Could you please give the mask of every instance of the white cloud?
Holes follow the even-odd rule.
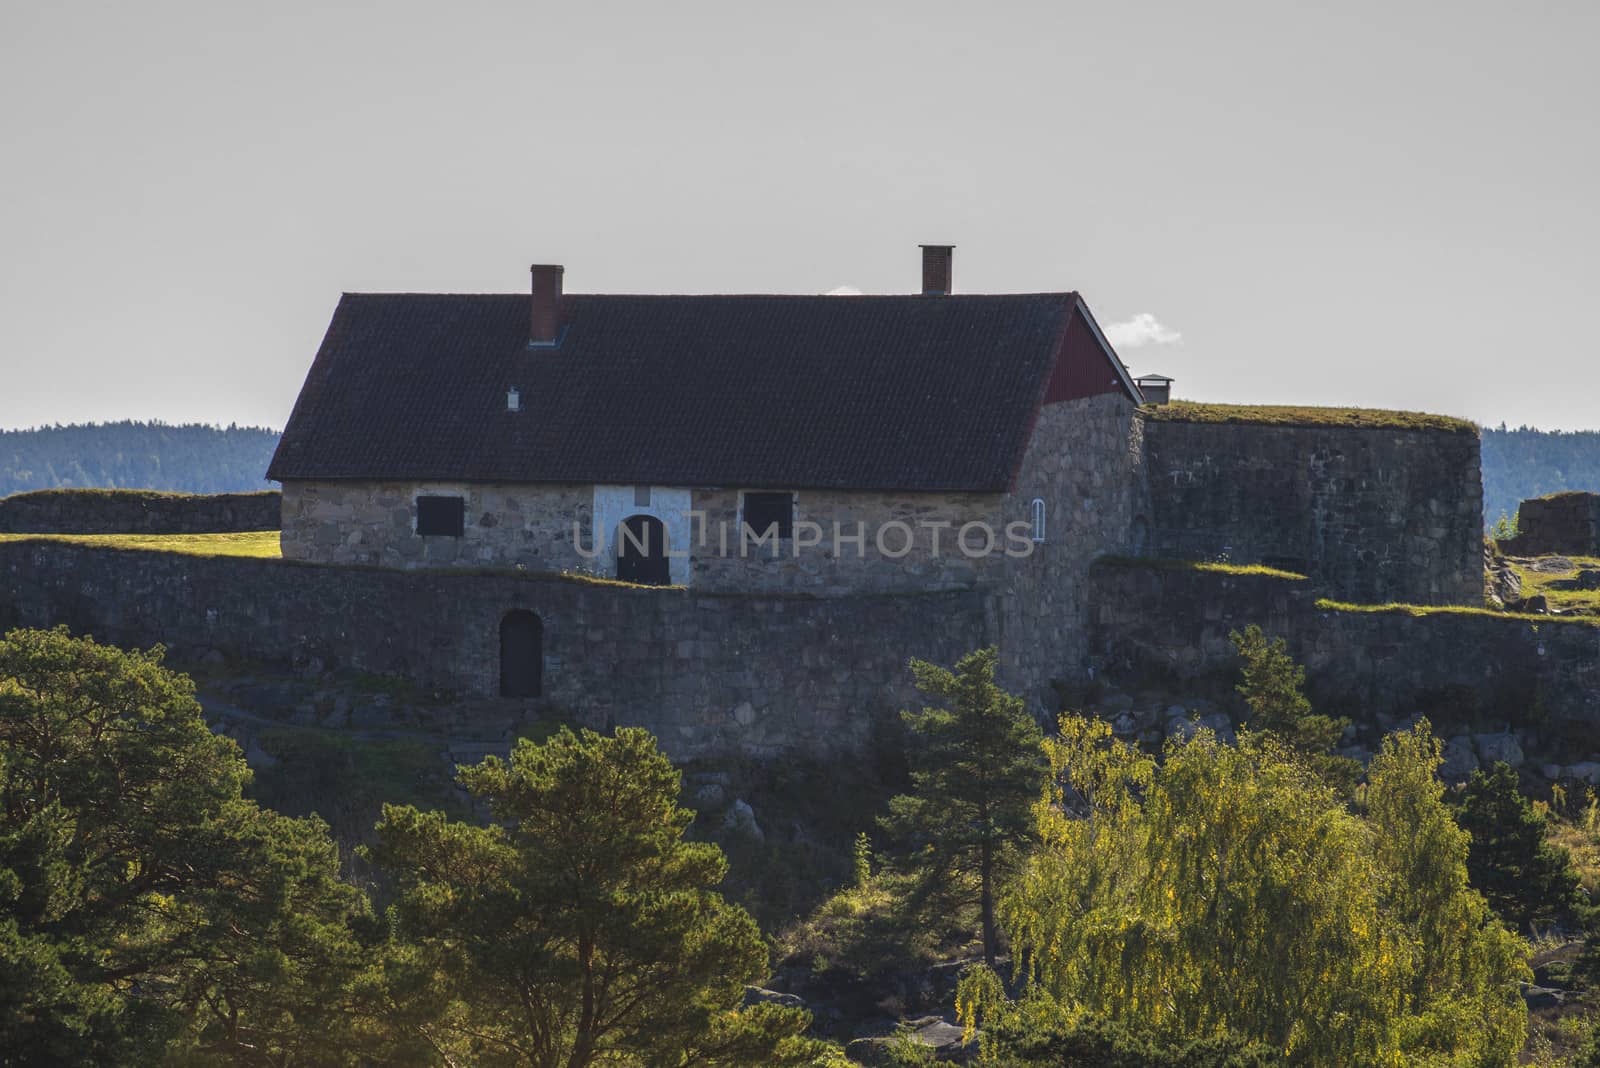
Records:
[[[858,296],[863,295],[861,290],[855,287],[848,285],[842,285],[828,291],[823,295],[834,296]]]
[[[1128,321],[1109,324],[1102,329],[1114,348],[1135,348],[1150,344],[1164,345],[1180,342],[1183,335],[1162,324],[1152,313],[1139,313]]]

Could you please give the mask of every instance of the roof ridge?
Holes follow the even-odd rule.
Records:
[[[1074,290],[1004,293],[961,293],[932,296],[916,293],[852,294],[796,293],[595,293],[580,291],[566,291],[563,297],[635,299],[704,299],[849,300],[912,300],[929,303],[1034,297],[1050,297],[1066,299],[1081,299],[1081,294]],[[344,291],[343,296],[383,297],[528,298],[527,292],[497,293],[472,292],[374,291]]]

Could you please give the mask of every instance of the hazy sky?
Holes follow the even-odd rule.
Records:
[[[958,292],[1081,290],[1134,371],[1174,375],[1179,395],[1204,399],[1407,407],[1545,427],[1600,427],[1596,390],[1600,137],[1600,3],[974,3],[316,3],[7,3],[0,7],[0,427],[132,417],[282,425],[341,291],[525,291],[530,261],[565,263],[570,292],[912,292],[919,284],[918,242],[955,242]]]

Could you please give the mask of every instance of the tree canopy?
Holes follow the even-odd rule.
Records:
[[[1425,726],[1387,740],[1371,766],[1367,812],[1358,814],[1276,737],[1259,733],[1229,747],[1203,729],[1187,742],[1170,741],[1160,764],[1112,737],[1103,722],[1064,717],[1059,738],[1045,741],[1055,785],[1035,810],[1041,846],[1004,898],[1002,913],[1023,987],[1020,999],[1008,1001],[990,972],[975,971],[962,983],[962,1017],[1058,1028],[1086,1016],[1108,1019],[1172,1040],[1235,1036],[1281,1051],[1295,1064],[1509,1064],[1522,1043],[1525,1014],[1516,983],[1527,976],[1524,944],[1501,925],[1466,879],[1466,836],[1451,822],[1436,775],[1440,748]]]
[[[494,757],[460,772],[461,783],[490,810],[496,822],[482,827],[404,806],[386,806],[371,857],[400,879],[401,897],[395,909],[401,937],[415,949],[391,969],[410,1000],[397,1013],[454,1063],[570,1068],[599,1064],[741,1066],[805,1065],[820,1049],[802,1036],[809,1014],[769,1004],[742,1006],[745,986],[766,978],[766,948],[751,917],[713,892],[727,865],[716,846],[683,839],[693,814],[678,805],[679,775],[643,729],[620,728],[613,737],[564,729],[542,744],[520,740],[506,762]]]
[[[209,732],[188,679],[163,667],[161,650],[126,652],[58,631],[13,631],[0,640],[0,961],[0,1045],[16,1063],[71,1064],[150,1063],[163,1057],[190,1062],[277,1064],[295,1048],[317,1048],[317,1063],[338,1063],[346,1041],[335,1021],[338,993],[361,965],[361,936],[374,934],[364,895],[340,879],[338,856],[320,821],[291,819],[263,810],[241,796],[250,774],[234,742]]]
[[[196,493],[250,492],[269,488],[264,475],[280,435],[265,428],[123,421],[100,424],[59,425],[20,430],[0,430],[0,497],[29,490],[69,488],[130,488]]]

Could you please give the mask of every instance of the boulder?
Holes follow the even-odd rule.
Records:
[[[1524,762],[1524,754],[1518,736],[1511,732],[1476,734],[1474,740],[1478,757],[1485,766],[1491,766],[1498,762],[1503,762],[1514,768],[1520,768]]]
[[[1566,766],[1561,777],[1582,781],[1592,784],[1600,784],[1600,762],[1588,761]]]
[[[1559,1008],[1564,1004],[1566,992],[1555,988],[1536,986],[1530,984],[1522,988],[1522,995],[1529,1009]]]
[[[931,1049],[936,1060],[948,1062],[963,1063],[975,1057],[978,1051],[976,1035],[971,1042],[963,1042],[964,1029],[945,1020],[936,1018],[930,1021],[917,1021],[923,1025],[911,1032],[913,1040]]]
[[[1200,717],[1199,724],[1213,732],[1219,741],[1225,744],[1233,744],[1236,740],[1234,728],[1228,716],[1222,713],[1214,713]]]
[[[979,1045],[976,1037],[970,1042],[962,1042],[963,1029],[957,1025],[938,1017],[928,1017],[903,1022],[901,1033],[894,1036],[880,1036],[854,1039],[846,1047],[846,1056],[857,1063],[872,1066],[886,1066],[894,1063],[893,1050],[907,1040],[924,1048],[934,1061],[942,1063],[966,1063],[976,1058]]]
[[[699,787],[693,794],[693,807],[699,811],[707,811],[720,808],[727,799],[722,785],[710,781]]]
[[[1168,720],[1165,729],[1166,738],[1186,741],[1194,736],[1198,732],[1199,724],[1185,716],[1177,716]]]
[[[760,841],[764,841],[765,836],[756,819],[752,806],[742,799],[736,799],[724,817],[723,825],[726,830]]]
[[[1135,734],[1140,726],[1137,719],[1132,713],[1122,712],[1112,722],[1113,732],[1120,737],[1126,737]]]
[[[754,986],[746,986],[743,997],[743,1004],[747,1007],[760,1004],[773,1004],[788,1008],[806,1008],[805,1000],[794,994],[780,992]]]
[[[1440,777],[1448,782],[1458,782],[1466,779],[1480,766],[1469,737],[1462,735],[1450,739],[1443,748],[1443,761],[1439,770]]]

